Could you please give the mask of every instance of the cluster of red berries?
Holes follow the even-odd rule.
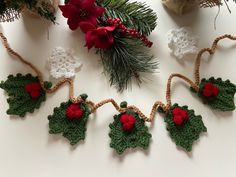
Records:
[[[181,125],[186,121],[189,119],[188,113],[187,111],[182,109],[178,107],[177,107],[172,110],[173,120],[176,125]]]
[[[209,82],[210,83],[205,83],[203,89],[203,96],[208,97],[214,97],[218,96],[219,92],[220,91],[218,87],[213,84]]]
[[[29,93],[29,95],[30,95],[32,99],[36,99],[40,96],[42,89],[41,85],[39,84],[41,83],[35,82],[34,83],[30,83],[26,84],[24,88],[27,93]]]
[[[80,119],[83,117],[84,113],[84,112],[81,108],[79,104],[71,104],[67,107],[66,112],[66,116],[69,120]]]
[[[147,39],[147,37],[139,33],[136,29],[132,29],[128,28],[123,24],[119,18],[109,18],[105,21],[108,23],[114,26],[119,29],[120,29],[121,33],[126,33],[135,38],[137,38],[141,40],[146,46],[150,48],[153,44],[152,42]]]
[[[127,132],[131,132],[134,128],[136,120],[134,116],[132,115],[127,114],[123,114],[122,116],[121,114],[120,121],[121,122],[123,131]]]

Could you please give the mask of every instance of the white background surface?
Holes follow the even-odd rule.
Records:
[[[203,104],[198,98],[191,94],[186,85],[179,81],[173,84],[173,92],[172,103],[177,102],[181,105],[188,105],[198,114],[202,115],[204,122],[208,129],[208,133],[202,136],[194,146],[192,153],[188,154],[177,148],[168,135],[162,116],[158,114],[150,129],[153,136],[149,150],[145,152],[138,150],[118,157],[109,146],[110,140],[108,136],[109,130],[108,126],[113,120],[113,115],[117,113],[111,105],[107,105],[98,110],[96,115],[92,115],[88,123],[87,135],[84,143],[79,143],[76,147],[71,147],[65,138],[59,135],[49,135],[47,116],[52,113],[53,108],[68,100],[68,87],[63,87],[54,94],[48,96],[47,102],[43,103],[40,109],[22,119],[8,116],[5,112],[8,108],[4,91],[0,91],[1,104],[0,109],[0,177],[81,177],[106,176],[119,177],[123,176],[138,177],[145,176],[168,177],[198,177],[202,176],[211,177],[236,177],[236,112],[224,113],[212,110]],[[93,49],[88,53],[87,49],[83,47],[84,43],[83,36],[79,30],[75,32],[70,31],[65,20],[58,11],[57,18],[59,25],[49,25],[44,21],[27,16],[13,23],[3,24],[4,31],[12,47],[28,60],[37,65],[40,70],[44,72],[45,79],[50,78],[45,66],[46,60],[53,48],[57,46],[74,49],[76,55],[80,58],[84,65],[82,69],[75,78],[76,88],[76,95],[87,93],[90,99],[96,102],[110,97],[114,98],[119,102],[126,100],[130,103],[140,107],[145,114],[149,114],[152,104],[157,100],[165,101],[165,89],[168,76],[174,72],[179,72],[193,79],[194,57],[179,61],[171,57],[167,44],[166,33],[169,29],[181,26],[191,26],[195,34],[200,35],[200,48],[209,47],[214,39],[219,35],[227,33],[236,35],[236,5],[231,4],[232,15],[228,13],[226,7],[222,8],[220,15],[217,20],[217,30],[214,30],[213,24],[217,9],[201,9],[181,17],[177,17],[163,8],[160,0],[146,0],[158,15],[158,26],[150,37],[155,42],[151,52],[159,59],[160,67],[157,73],[150,77],[151,81],[142,84],[141,88],[134,85],[132,89],[119,94],[114,88],[110,88],[107,78],[102,75],[102,67],[99,63],[99,56],[94,54]],[[226,41],[222,42],[216,54],[210,59],[206,55],[201,68],[202,77],[214,76],[232,80],[236,84],[236,72],[235,68],[236,62],[236,42]],[[0,51],[0,79],[5,80],[9,74],[27,73],[32,71],[8,55],[2,45]],[[47,28],[49,28],[50,40],[47,40]]]

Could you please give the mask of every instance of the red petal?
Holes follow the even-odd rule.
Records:
[[[80,22],[79,25],[80,29],[81,27],[82,32],[86,33],[91,30],[96,28],[92,23],[86,22]]]
[[[90,8],[92,8],[95,4],[95,0],[78,0],[80,1],[80,5],[81,9]]]
[[[105,8],[97,6],[96,6],[92,9],[94,10],[90,13],[92,14],[96,17],[100,16],[101,15],[105,12]]]
[[[77,18],[75,17],[71,18],[68,18],[67,24],[68,24],[70,29],[72,30],[76,30],[79,26],[80,19],[78,16]]]
[[[105,30],[106,28],[106,30],[111,32],[115,30],[116,27],[114,26],[105,26],[107,27],[103,27]]]
[[[85,36],[86,44],[85,46],[89,49],[91,49],[94,45],[94,44],[97,39],[96,34],[94,34],[94,31],[88,31]]]
[[[77,8],[75,6],[71,5],[67,4],[69,5],[59,5],[60,10],[62,11],[62,15],[67,18],[73,17],[74,15],[79,13]]]

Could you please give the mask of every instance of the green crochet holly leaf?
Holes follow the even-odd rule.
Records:
[[[39,82],[38,78],[33,76],[30,74],[25,75],[17,74],[16,76],[10,75],[9,75],[7,80],[0,83],[0,88],[4,89],[9,97],[7,101],[9,105],[9,109],[7,110],[7,114],[12,115],[17,115],[21,117],[24,117],[27,112],[33,113],[35,109],[39,108],[42,102],[46,100],[46,94],[42,89],[40,92],[40,96],[36,99],[32,99],[30,95],[30,94],[25,91],[25,85],[31,83],[37,83]],[[47,82],[45,82],[45,86],[46,88],[50,88],[51,87],[51,83]]]
[[[199,97],[201,97],[203,101],[203,103],[208,104],[211,108],[216,109],[218,109],[222,111],[231,111],[235,110],[234,96],[236,91],[236,85],[232,84],[229,80],[224,81],[220,78],[214,79],[216,78],[212,77],[209,79],[202,79],[199,88],[200,86],[200,92],[198,93]],[[203,95],[204,85],[206,83],[211,83],[218,87],[219,88],[219,92],[217,96],[215,97],[206,97]]]
[[[115,149],[116,151],[119,155],[123,153],[126,149],[140,147],[146,150],[149,146],[151,135],[148,131],[148,127],[146,126],[144,121],[138,116],[138,114],[131,111],[127,111],[125,114],[133,115],[136,121],[133,129],[132,132],[127,132],[123,131],[121,121],[120,123],[120,118],[123,114],[115,115],[114,118],[114,122],[109,125],[110,129],[110,131],[109,135],[111,139],[110,147]]]
[[[200,115],[196,116],[194,112],[194,110],[189,110],[187,106],[180,107],[178,104],[174,104],[170,109],[167,114],[164,120],[167,124],[167,130],[168,130],[171,137],[175,142],[177,146],[181,146],[183,148],[188,151],[191,151],[192,149],[193,142],[198,139],[200,134],[207,131],[207,129],[204,125],[204,124]],[[182,109],[183,110],[187,111],[188,115],[188,120],[181,125],[176,125],[173,120],[173,117],[172,110],[177,107]]]
[[[63,136],[69,140],[71,145],[74,145],[80,141],[85,139],[86,126],[89,116],[91,112],[88,106],[84,103],[80,103],[80,107],[83,111],[84,112],[82,117],[80,119],[76,119],[72,120],[68,119],[66,115],[66,110],[71,104],[71,102],[69,101],[67,102],[61,103],[60,107],[58,107],[54,108],[54,112],[53,115],[49,115],[48,117],[49,123],[49,133],[52,134],[57,134],[62,133]]]

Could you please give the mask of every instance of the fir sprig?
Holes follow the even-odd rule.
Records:
[[[116,86],[119,91],[122,91],[127,88],[128,85],[132,78],[136,78],[135,79],[139,84],[142,80],[140,73],[145,72],[153,73],[159,64],[155,61],[153,61],[153,56],[148,53],[147,49],[140,40],[132,38],[126,37],[120,37],[119,35],[115,35],[115,42],[113,46],[108,50],[97,50],[101,56],[105,74],[109,75],[110,79],[110,84]]]
[[[157,18],[156,13],[151,9],[144,3],[138,2],[131,2],[128,0],[98,0],[96,1],[98,5],[104,7],[106,10],[103,16],[105,18],[110,18],[108,17],[114,18],[118,18],[123,22],[125,26],[129,28],[133,28],[137,29],[140,33],[144,35],[148,35],[150,34],[152,30],[154,30],[157,24],[156,22]]]

